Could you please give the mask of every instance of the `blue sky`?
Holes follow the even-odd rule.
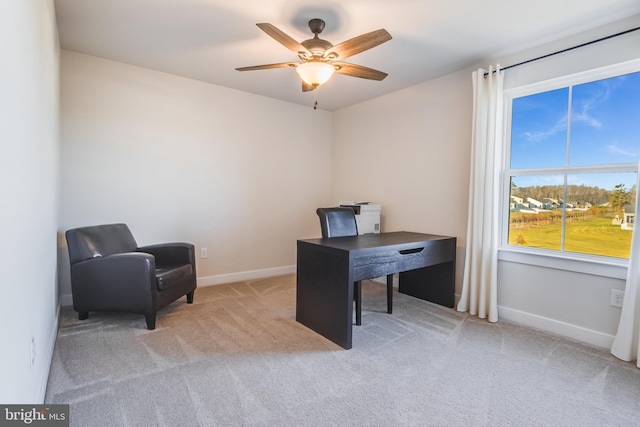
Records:
[[[640,152],[640,72],[574,86],[571,103],[571,136],[569,158],[569,166],[577,166],[622,163],[637,163]],[[565,166],[567,159],[569,88],[564,88],[514,99],[512,107],[512,130],[511,167],[515,169],[537,167],[550,167]],[[570,182],[609,189],[622,182],[630,189],[636,182],[635,174],[593,174],[570,178]],[[550,183],[560,183],[557,176],[549,177]]]

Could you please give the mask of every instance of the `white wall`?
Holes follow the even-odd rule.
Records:
[[[127,223],[140,245],[170,241],[187,241],[208,249],[208,259],[198,259],[197,270],[200,285],[295,271],[295,239],[320,236],[315,208],[329,201],[331,177],[331,117],[330,113],[150,70],[63,50],[61,58],[62,114],[62,189],[60,232],[79,226],[115,222]],[[70,294],[67,258],[61,262],[63,293]]]
[[[467,72],[459,72],[376,99],[334,112],[333,153],[333,200],[366,200],[382,205],[381,231],[411,231],[456,236],[459,248],[465,244],[470,153],[471,105],[470,96],[471,80]],[[463,264],[461,256],[465,251],[458,249],[456,287],[459,292]]]
[[[471,122],[471,68],[351,107],[334,112],[333,159],[333,199],[367,199],[381,204],[383,211],[383,231],[407,230],[456,236],[458,240],[457,294],[460,287],[466,238]],[[620,310],[609,305],[610,288],[624,289],[624,282],[620,279],[499,261],[498,298],[501,319],[510,319],[605,347],[609,346],[616,331]],[[632,34],[541,61],[505,71],[505,87],[513,87],[562,75],[624,61],[640,57],[640,32]],[[504,56],[478,65],[486,68],[491,63],[499,62],[505,66],[638,26],[640,17],[636,16],[565,40]]]
[[[58,212],[59,100],[59,48],[53,3],[49,0],[5,0],[0,3],[0,135],[0,194],[2,198],[0,213],[0,268],[2,280],[0,290],[0,399],[3,404],[20,403],[42,403],[57,330],[56,235]]]

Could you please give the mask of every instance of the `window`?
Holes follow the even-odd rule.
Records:
[[[640,64],[636,61],[630,66],[609,68],[506,92],[507,132],[504,174],[502,246],[539,253],[560,253],[567,255],[629,258],[635,211],[636,186],[640,148]]]

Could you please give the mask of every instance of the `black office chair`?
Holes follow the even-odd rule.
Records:
[[[321,230],[323,238],[354,236],[358,235],[357,223],[353,209],[346,207],[333,207],[331,208],[318,208],[316,212],[320,220]],[[361,280],[354,282],[354,298],[356,307],[356,325],[361,325]],[[387,276],[387,313],[392,314],[393,282],[393,274]]]

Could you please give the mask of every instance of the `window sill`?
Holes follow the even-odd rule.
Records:
[[[619,279],[626,281],[628,261],[623,259],[619,260],[613,259],[603,259],[586,255],[574,254],[569,255],[561,253],[553,253],[542,250],[529,249],[525,251],[524,250],[508,247],[501,247],[498,251],[498,260],[555,269]]]

